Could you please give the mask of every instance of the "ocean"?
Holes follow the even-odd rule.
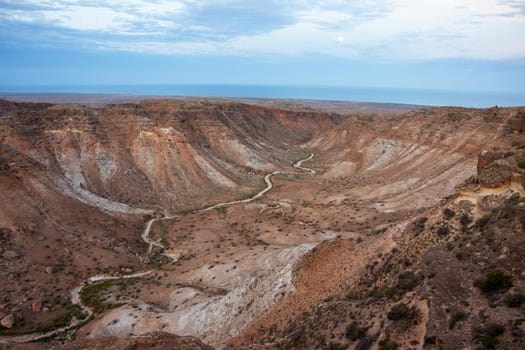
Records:
[[[366,102],[410,104],[419,105],[477,107],[482,108],[496,106],[504,107],[517,106],[525,106],[525,92],[456,91],[446,90],[366,87],[328,86],[239,85],[81,85],[71,86],[34,86],[0,87],[0,93],[85,93],[108,94],[130,94],[148,96],[182,96],[234,98],[292,99],[301,99]]]

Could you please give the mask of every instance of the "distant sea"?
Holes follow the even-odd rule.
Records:
[[[146,96],[166,96],[242,98],[283,99],[303,99],[362,102],[393,103],[438,106],[484,107],[499,106],[525,106],[525,92],[456,91],[448,90],[415,89],[403,88],[354,87],[342,86],[306,86],[234,85],[82,85],[70,86],[36,86],[0,87],[0,93],[34,93],[38,94],[51,93],[68,93],[125,94],[130,94]]]

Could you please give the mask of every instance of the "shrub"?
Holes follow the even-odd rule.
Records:
[[[364,337],[364,338],[359,341],[356,345],[354,350],[369,350],[374,343],[374,339],[371,338],[367,336]]]
[[[328,350],[346,350],[348,347],[349,346],[345,344],[341,344],[336,342],[330,342],[326,348]]]
[[[355,321],[354,321],[346,327],[345,335],[349,340],[354,341],[361,339],[365,337],[367,331],[367,327],[360,327],[360,325]]]
[[[395,305],[394,305],[388,313],[386,317],[390,320],[396,321],[401,320],[412,320],[416,319],[419,313],[416,307],[410,307],[406,304],[404,303],[400,303]]]
[[[507,307],[512,308],[516,308],[521,306],[525,301],[525,295],[520,293],[515,293],[517,294],[510,294],[505,297],[505,303]]]
[[[306,343],[306,334],[304,326],[298,326],[295,322],[291,322],[287,327],[285,331],[288,335],[288,339],[286,341],[286,345],[289,348],[303,348]]]
[[[456,311],[458,312],[453,313],[449,322],[449,329],[452,330],[458,322],[462,321],[467,319],[468,316],[469,315],[461,311]]]
[[[414,272],[410,271],[405,271],[401,273],[400,273],[398,277],[398,280],[395,287],[405,292],[409,291],[415,288],[419,283],[419,278]]]
[[[485,348],[490,349],[495,349],[499,342],[497,338],[504,333],[505,329],[503,325],[493,323],[483,327],[475,328],[473,334],[475,339],[479,341]]]
[[[481,229],[483,228],[489,223],[490,219],[490,215],[484,215],[476,221],[476,226]]]
[[[426,221],[428,220],[427,217],[420,217],[416,219],[416,220],[412,222],[412,229],[415,234],[418,234],[422,232],[425,226]]]
[[[410,309],[406,304],[402,303],[393,306],[387,315],[387,318],[391,320],[399,320],[403,319],[407,316],[410,311]]]
[[[395,342],[388,338],[378,342],[379,348],[381,350],[397,350],[399,347],[399,345]]]
[[[463,230],[465,230],[472,221],[472,218],[467,214],[465,213],[460,216],[459,221],[462,226]]]
[[[495,292],[508,290],[512,285],[512,277],[507,275],[500,271],[494,271],[486,274],[484,278],[479,279],[474,282],[474,286],[481,290],[484,293],[490,294]]]
[[[445,208],[443,211],[443,216],[444,214],[445,219],[449,219],[455,216],[456,212],[449,208]]]
[[[523,155],[515,155],[515,159],[518,167],[524,169],[525,169],[525,156]]]
[[[443,340],[435,336],[425,336],[424,343],[426,345],[434,345],[436,348],[441,349],[442,349]]]
[[[447,235],[449,232],[449,227],[445,225],[443,225],[439,227],[436,232],[438,233],[436,234],[443,235]]]

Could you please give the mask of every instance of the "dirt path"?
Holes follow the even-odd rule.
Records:
[[[318,173],[313,169],[305,167],[302,166],[302,163],[310,160],[314,158],[314,154],[312,153],[311,152],[310,156],[304,159],[300,160],[294,164],[294,167],[305,171],[314,174]]]
[[[273,184],[270,177],[280,174],[300,174],[295,172],[289,172],[275,171],[265,175],[264,180],[266,184],[266,188],[265,188],[250,198],[228,202],[219,203],[201,210],[203,212],[236,204],[243,203],[247,203],[255,200],[261,197],[273,188]],[[298,161],[292,166],[310,173],[315,174],[316,172],[315,170],[301,166],[303,162],[313,159],[314,155],[312,152],[307,158]]]
[[[149,270],[147,271],[125,275],[99,275],[91,276],[71,291],[71,295],[70,299],[73,304],[79,306],[86,316],[82,319],[73,318],[69,325],[44,333],[36,333],[4,338],[0,339],[0,344],[17,343],[23,343],[36,341],[54,336],[58,334],[66,332],[81,325],[89,320],[93,315],[93,310],[82,302],[81,294],[83,289],[91,284],[109,280],[126,279],[140,278],[155,272],[155,270]],[[162,249],[162,254],[170,259],[174,262],[178,261],[178,256],[171,255],[168,251],[161,243],[150,238],[150,232],[154,223],[158,221],[175,219],[178,216],[163,216],[158,218],[154,218],[148,221],[141,236],[142,240],[148,245],[148,253],[151,253],[154,246]],[[266,187],[252,197],[246,199],[220,203],[210,206],[200,211],[206,211],[229,206],[241,203],[247,203],[255,200],[261,197],[273,188],[272,177],[278,174],[302,174],[297,172],[291,172],[275,171],[264,176]],[[297,168],[309,173],[316,174],[315,170],[302,166],[303,162],[313,159],[314,155],[312,152],[307,158],[300,160],[293,164],[293,167]]]

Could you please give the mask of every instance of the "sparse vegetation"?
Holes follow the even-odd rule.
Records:
[[[112,288],[116,288],[118,293],[124,291],[130,284],[135,282],[130,279],[117,279],[115,280],[108,280],[101,282],[92,284],[87,286],[82,289],[80,296],[83,302],[84,303],[92,308],[95,313],[99,313],[109,307],[114,306],[120,303],[111,303],[107,302],[108,296],[104,295]],[[121,297],[117,295],[116,300],[117,300]]]
[[[472,221],[472,218],[467,214],[465,213],[460,216],[459,221],[461,225],[463,231],[466,231],[469,225]]]
[[[398,280],[395,287],[403,292],[406,292],[412,290],[419,284],[420,280],[419,276],[415,273],[411,271],[404,271],[398,276]]]
[[[405,271],[399,274],[397,282],[394,286],[386,286],[378,288],[373,289],[364,296],[365,297],[375,298],[398,299],[407,292],[413,290],[420,283],[421,279],[417,274],[411,271]],[[354,293],[347,294],[347,299],[358,299],[362,297]]]
[[[481,229],[485,228],[490,221],[490,215],[484,215],[476,221],[476,228],[477,226],[480,230]]]
[[[525,169],[525,155],[523,154],[516,154],[515,157],[516,163],[519,168],[524,169]]]
[[[416,320],[419,316],[419,310],[415,307],[410,307],[404,303],[400,303],[393,306],[387,314],[387,319],[395,321],[403,320],[412,321]]]
[[[125,154],[115,154],[117,167],[106,187],[97,180],[96,161],[80,162],[94,182],[83,188],[135,207],[155,211],[150,217],[111,215],[82,204],[64,207],[64,215],[52,207],[61,198],[44,191],[53,183],[39,180],[42,172],[62,169],[40,165],[20,167],[19,174],[31,173],[42,192],[29,198],[38,215],[26,214],[20,222],[8,222],[16,239],[0,245],[0,256],[9,250],[2,274],[5,278],[1,315],[14,314],[15,328],[33,329],[37,324],[54,323],[52,327],[63,326],[78,309],[66,310],[69,289],[94,274],[114,275],[149,270],[169,261],[156,244],[150,252],[139,250],[145,222],[182,209],[178,220],[155,220],[149,236],[182,258],[138,280],[118,280],[92,283],[82,291],[81,300],[96,312],[95,338],[107,326],[119,327],[124,336],[137,333],[142,313],[153,320],[147,326],[153,331],[170,328],[159,313],[169,309],[181,315],[199,308],[204,314],[228,307],[223,322],[235,322],[212,330],[222,343],[225,332],[252,320],[261,327],[248,327],[231,347],[274,347],[280,349],[379,349],[452,348],[451,341],[466,347],[504,348],[519,347],[525,339],[521,318],[525,300],[522,277],[524,208],[518,194],[505,203],[510,191],[488,190],[483,179],[459,187],[458,196],[448,195],[466,172],[461,162],[468,161],[469,170],[486,132],[491,135],[491,146],[503,148],[508,140],[516,143],[504,160],[515,168],[514,155],[524,152],[520,135],[494,135],[482,127],[484,112],[453,111],[455,123],[443,123],[448,108],[424,110],[425,118],[416,110],[407,116],[376,118],[378,123],[362,127],[355,116],[332,116],[329,137],[344,131],[347,142],[334,142],[319,130],[322,125],[318,117],[307,125],[298,125],[284,114],[266,125],[271,116],[244,119],[237,125],[237,114],[262,113],[258,108],[246,107],[241,112],[207,103],[204,114],[196,106],[185,112],[183,100],[175,106],[158,108],[150,101],[147,107],[163,114],[138,118],[131,109],[120,116],[125,122],[132,113],[134,123],[119,132],[119,138],[135,127],[143,134],[135,148],[144,145],[156,152],[165,140],[170,144],[155,157],[154,168],[134,166],[136,152],[130,158],[127,140],[113,140],[94,149],[95,154],[103,145],[107,154],[122,148]],[[294,147],[309,139],[316,150],[326,150],[315,161],[327,171],[323,176],[276,174],[273,192],[248,205],[244,203],[204,211],[194,210],[210,204],[239,198],[252,197],[267,171],[288,171],[294,153],[279,147]],[[44,149],[34,153],[45,159],[49,153],[49,140],[66,140],[54,153],[86,144],[74,140],[78,135],[69,131],[63,136],[60,126],[45,125]],[[130,307],[121,317],[100,318],[102,312],[122,303]],[[475,124],[475,133],[464,148],[464,135],[450,135],[456,127],[471,130]],[[251,150],[257,151],[254,167],[242,169],[240,156],[249,156]],[[82,140],[98,145],[96,135],[90,135],[81,122]],[[69,156],[87,153],[51,154],[51,166]],[[216,179],[201,165],[208,162],[219,173]],[[490,120],[492,126],[509,120],[503,114]],[[262,148],[239,138],[246,135],[253,143],[273,141]],[[428,315],[428,323],[415,327],[422,320],[420,308]],[[235,185],[228,191],[221,179],[230,179]],[[77,129],[76,119],[68,122],[68,131]],[[424,152],[434,146],[451,152]],[[286,298],[279,308],[271,308],[272,302]],[[180,138],[195,149],[196,153],[176,141]],[[452,174],[444,186],[437,186],[446,174]],[[184,126],[176,122],[180,114],[186,114]],[[105,123],[105,109],[95,112]],[[191,162],[192,155],[199,155],[204,162]],[[214,303],[228,291],[233,291],[222,302]],[[32,261],[42,261],[42,266],[30,267]],[[230,145],[220,145],[225,134]],[[18,157],[8,161],[18,167]],[[18,206],[25,203],[9,196]],[[71,220],[77,215],[86,223]],[[461,149],[452,144],[461,139]],[[513,179],[520,175],[513,167]],[[418,167],[417,181],[412,169]],[[174,136],[171,127],[180,128]],[[31,251],[37,244],[41,252]],[[282,124],[277,133],[271,129]],[[405,138],[406,130],[414,137]],[[240,278],[254,275],[254,280]],[[480,212],[488,214],[478,219]]]
[[[356,345],[354,350],[369,350],[374,343],[374,339],[368,336],[365,336],[363,339],[359,340],[359,341]]]
[[[488,294],[507,290],[512,287],[512,277],[507,275],[500,271],[494,271],[486,274],[484,278],[478,279],[473,284],[484,293]]]
[[[226,206],[223,206],[219,207],[215,209],[220,215],[224,217],[225,216],[226,216],[228,211],[228,207]]]
[[[442,349],[442,347],[443,341],[439,338],[435,336],[425,336],[424,343],[426,345],[432,345],[436,347],[438,349]]]
[[[423,231],[425,227],[425,223],[427,222],[428,218],[426,217],[420,217],[413,221],[412,224],[412,229],[415,235],[419,234]]]
[[[455,216],[456,212],[449,208],[445,208],[443,211],[443,215],[446,220],[450,219]]]
[[[62,305],[65,309],[63,314],[52,320],[44,325],[31,326],[28,328],[23,322],[16,327],[9,329],[4,328],[0,326],[0,336],[10,336],[29,333],[35,332],[39,333],[48,332],[69,325],[74,318],[79,320],[83,320],[86,316],[78,305],[74,305],[68,302],[64,302],[64,305]]]
[[[436,231],[436,233],[439,235],[447,235],[449,232],[449,227],[446,225],[440,225]]]
[[[325,349],[330,350],[345,350],[349,347],[348,346],[347,344],[343,344],[335,342],[330,342],[326,348],[325,346]]]
[[[486,349],[495,349],[499,343],[498,337],[502,335],[505,330],[504,326],[496,323],[492,323],[482,327],[474,328],[473,332],[474,340],[480,342],[482,346]]]
[[[461,252],[457,252],[455,255],[456,259],[461,260],[463,260],[465,256],[464,252],[460,251]]]
[[[451,316],[449,322],[449,329],[452,330],[458,322],[466,320],[468,316],[469,315],[462,311],[455,311]]]
[[[354,341],[364,338],[366,334],[368,328],[364,327],[361,327],[358,322],[354,321],[346,327],[345,335],[349,340]]]
[[[397,350],[399,347],[399,345],[395,342],[391,340],[389,339],[391,338],[386,338],[388,339],[384,339],[378,342],[379,348],[381,350]]]

